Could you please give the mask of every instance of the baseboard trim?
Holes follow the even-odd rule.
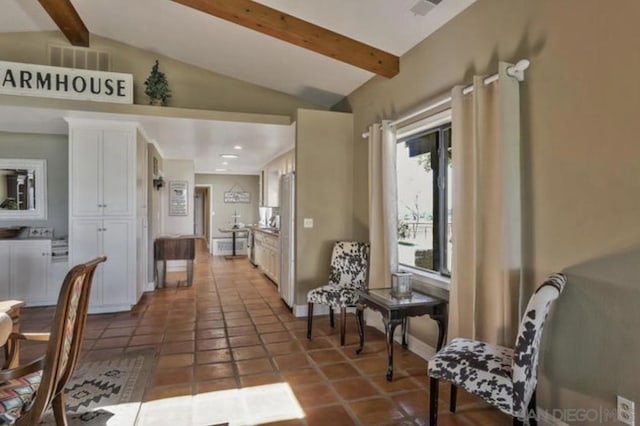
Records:
[[[112,313],[117,312],[122,312],[129,311],[133,308],[131,304],[124,304],[120,305],[110,305],[94,307],[89,307],[88,313],[91,314]]]
[[[538,421],[541,426],[569,426],[568,424],[559,419],[555,417],[550,413],[546,410],[542,409],[541,407],[537,407],[537,413]]]
[[[301,317],[308,317],[308,304],[303,305],[294,305],[292,311],[296,317],[300,318]],[[314,316],[329,315],[329,306],[323,305],[315,304],[313,309],[314,313]]]
[[[422,358],[426,361],[432,357],[436,352],[435,348],[420,340],[413,336],[409,333],[407,337],[409,350]],[[381,315],[379,320],[373,318],[372,315],[367,315],[367,311],[365,311],[365,324],[375,328],[385,334],[384,326],[381,320]],[[394,335],[394,340],[401,344],[402,338],[399,325]]]
[[[292,309],[294,316],[299,318],[303,317],[307,317],[308,311],[308,304],[302,305],[295,305]],[[314,304],[314,308],[313,311],[315,316],[329,315],[329,305]],[[355,308],[347,308],[347,313],[355,313]],[[334,311],[334,315],[336,315],[336,319],[339,315],[339,312]]]

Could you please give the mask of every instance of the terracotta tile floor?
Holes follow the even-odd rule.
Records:
[[[138,424],[208,425],[228,422],[232,424],[325,425],[428,425],[428,381],[425,376],[426,362],[411,352],[396,348],[395,377],[392,383],[385,381],[386,353],[383,334],[372,328],[367,328],[365,350],[359,355],[355,354],[357,338],[353,315],[348,316],[347,346],[340,348],[338,330],[330,328],[326,317],[315,318],[312,341],[306,339],[306,319],[295,318],[280,299],[275,286],[245,259],[230,260],[209,256],[201,249],[196,260],[193,287],[172,287],[145,294],[131,312],[88,316],[82,359],[108,358],[145,347],[156,348],[157,364],[147,384]],[[448,414],[448,386],[441,389],[440,425],[510,425],[510,419],[463,390],[459,391],[457,415]],[[22,317],[22,329],[26,331],[46,331],[53,316],[53,308],[25,308]],[[26,344],[22,348],[22,360],[27,361],[43,353],[42,344]],[[185,279],[182,275],[169,275],[170,280]]]

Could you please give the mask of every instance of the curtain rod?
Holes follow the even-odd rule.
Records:
[[[389,126],[396,126],[396,125],[421,115],[429,111],[451,102],[452,97],[450,96],[430,104],[414,112],[390,122]],[[510,77],[514,77],[520,82],[524,81],[524,71],[530,66],[530,61],[526,59],[522,59],[512,66],[507,68],[506,72]],[[497,73],[483,79],[484,84],[488,85],[498,80],[500,75]],[[465,96],[473,91],[473,85],[469,85],[464,87],[462,92]],[[368,138],[369,132],[362,133],[362,138]]]

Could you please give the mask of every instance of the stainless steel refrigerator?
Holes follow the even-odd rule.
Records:
[[[289,307],[293,307],[295,300],[295,173],[289,173],[281,176],[280,181],[280,262],[279,288],[280,296]]]

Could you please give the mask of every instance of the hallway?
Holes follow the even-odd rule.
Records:
[[[201,247],[196,259],[193,287],[175,287],[178,278],[184,281],[184,274],[170,274],[168,280],[174,287],[145,294],[130,313],[91,315],[88,320],[81,360],[112,358],[127,352],[149,347],[156,349],[157,363],[146,388],[139,424],[205,425],[219,423],[222,414],[230,424],[244,424],[224,401],[241,390],[264,389],[292,393],[297,401],[287,415],[282,415],[284,407],[273,401],[259,401],[256,407],[248,407],[253,414],[264,413],[264,419],[251,424],[314,425],[366,425],[381,424],[428,425],[428,380],[426,376],[426,361],[398,346],[396,350],[394,380],[390,384],[385,380],[386,352],[383,334],[370,327],[366,329],[367,340],[362,354],[355,355],[357,336],[353,315],[348,316],[346,347],[340,347],[338,329],[330,329],[327,317],[315,319],[312,341],[306,339],[306,319],[295,318],[280,299],[275,286],[245,259],[231,260],[210,256]],[[458,412],[454,417],[448,413],[448,387],[443,385],[440,393],[441,425],[487,425],[510,424],[510,419],[463,391],[459,392]],[[53,315],[53,308],[25,308],[22,315],[22,331],[46,331]],[[27,361],[43,353],[42,344],[25,344],[22,348],[22,360]],[[211,403],[196,405],[191,395]],[[181,420],[167,423],[171,415]]]

